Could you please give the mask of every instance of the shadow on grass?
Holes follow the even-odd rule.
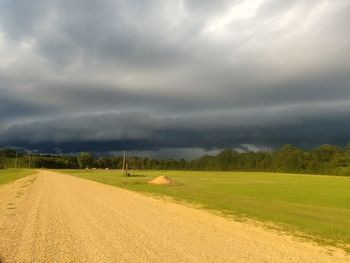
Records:
[[[128,178],[133,177],[148,177],[146,175],[136,174],[131,174],[128,176],[123,176],[123,177],[127,178],[130,177]]]
[[[154,187],[178,187],[186,185],[183,183],[164,184],[151,184],[147,182],[149,181],[133,181],[127,182],[123,181],[125,182],[121,182],[121,185],[126,187],[129,186],[137,185],[142,186],[148,186],[153,188]]]

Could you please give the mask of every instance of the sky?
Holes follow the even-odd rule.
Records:
[[[127,0],[38,0],[34,1],[0,0],[0,147],[8,146],[45,152],[59,152],[70,153],[85,151],[105,154],[126,150],[136,154],[162,158],[195,158],[205,154],[214,154],[225,148],[256,151],[274,149],[284,144],[293,144],[306,149],[328,143],[345,146],[350,140],[350,0],[313,1],[297,0]]]

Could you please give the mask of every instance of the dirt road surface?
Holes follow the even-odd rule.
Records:
[[[338,249],[331,250],[308,242],[303,242],[289,236],[279,234],[249,223],[237,222],[201,210],[109,186],[71,176],[48,171],[41,171],[37,174],[0,187],[0,254],[5,263],[16,262],[160,262],[309,262],[350,262],[350,257]]]

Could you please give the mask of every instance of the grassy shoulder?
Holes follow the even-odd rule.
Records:
[[[0,169],[0,185],[5,184],[10,182],[24,177],[30,175],[34,173],[34,170],[26,169]]]
[[[349,248],[350,242],[350,178],[335,176],[323,176],[270,173],[217,172],[169,171],[140,171],[136,177],[122,177],[120,171],[87,170],[64,170],[65,173],[107,184],[121,187],[136,191],[171,197],[178,201],[185,201],[212,210],[218,211],[227,215],[242,218],[248,218],[275,225],[280,229],[310,238],[321,243],[339,246],[345,248]],[[176,186],[168,186],[150,185],[146,182],[160,175],[165,175],[180,183]]]

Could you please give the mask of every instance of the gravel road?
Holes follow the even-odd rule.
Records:
[[[317,262],[350,262],[350,257],[340,250],[321,247],[308,242],[303,242],[292,237],[267,230],[251,223],[238,222],[214,215],[205,211],[109,186],[71,176],[48,171],[41,171],[37,174],[0,187],[0,254],[5,263],[14,262],[158,262]]]

